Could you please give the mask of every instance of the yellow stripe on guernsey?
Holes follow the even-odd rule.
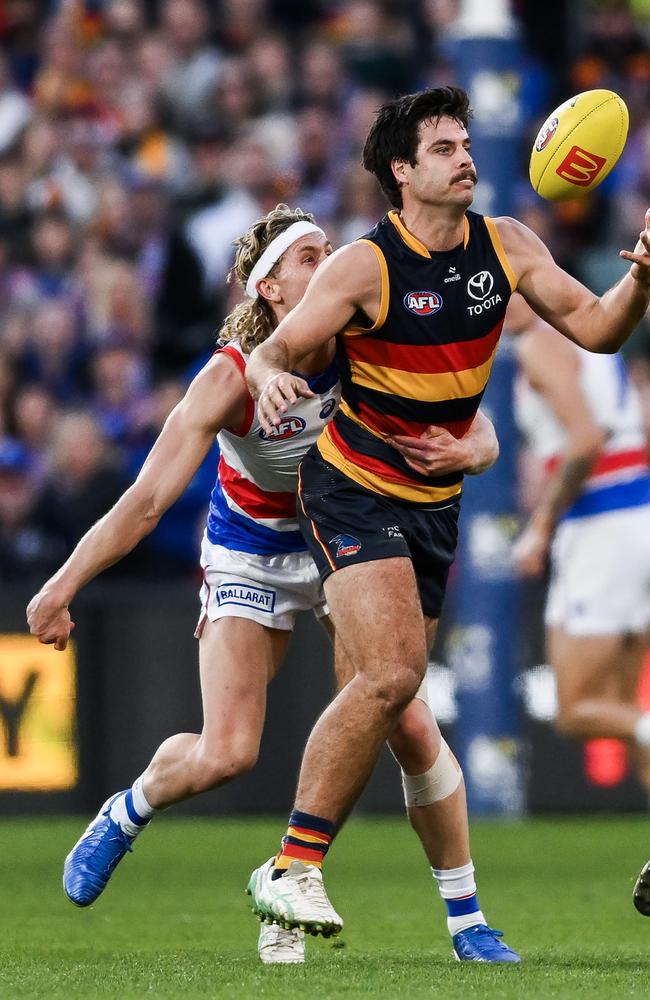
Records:
[[[497,348],[483,365],[460,371],[428,374],[382,367],[363,362],[350,361],[351,380],[358,385],[409,399],[430,402],[470,397],[478,394],[485,388]]]
[[[518,279],[514,273],[503,245],[495,223],[492,218],[485,216],[484,221],[497,256],[509,283],[512,293],[517,289]]]
[[[424,243],[423,243],[408,230],[403,223],[397,210],[392,210],[388,213],[388,217],[400,234],[403,241],[413,250],[421,256],[431,259],[431,253]],[[464,232],[463,235],[463,248],[466,248],[469,241],[470,232],[469,221],[465,215],[463,221]]]
[[[445,487],[435,487],[424,484],[396,482],[391,481],[385,476],[380,476],[349,462],[340,452],[330,438],[328,424],[317,441],[317,448],[324,459],[353,481],[375,493],[400,500],[422,504],[443,502],[461,494],[461,482]]]
[[[390,295],[390,288],[387,264],[383,252],[376,244],[369,240],[365,239],[360,239],[355,242],[366,244],[372,248],[377,258],[380,270],[380,304],[378,314],[376,319],[372,326],[368,327],[363,327],[353,326],[345,328],[344,334],[353,336],[375,332],[382,327],[386,319],[388,311]]]
[[[313,836],[308,834],[301,828],[296,828],[289,825],[287,832],[287,834],[306,842],[322,845],[324,843],[328,843],[328,839],[322,836]]]

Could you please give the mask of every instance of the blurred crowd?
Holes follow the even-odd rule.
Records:
[[[227,282],[233,239],[280,200],[313,212],[337,245],[363,233],[386,211],[375,181],[361,168],[359,152],[374,110],[388,96],[455,80],[449,42],[459,10],[454,0],[88,0],[6,0],[0,7],[0,585],[19,580],[41,581],[59,564],[84,531],[113,503],[136,474],[157,434],[194,373],[210,354],[221,318],[239,294]],[[563,59],[557,45],[540,46],[534,2],[514,2],[524,46],[522,159],[516,213],[546,240],[562,264],[599,290],[617,276],[616,252],[638,233],[650,196],[650,12],[645,1],[571,4],[576,32]],[[620,167],[592,199],[550,207],[532,194],[525,179],[530,141],[548,111],[569,93],[600,86],[619,91],[631,107],[632,133]],[[217,461],[212,453],[188,490],[144,546],[112,572],[162,577],[195,573],[197,542]],[[641,378],[650,353],[641,331],[634,344]]]

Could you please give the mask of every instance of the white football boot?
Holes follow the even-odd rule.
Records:
[[[296,860],[292,861],[284,875],[276,879],[272,878],[275,856],[251,874],[246,892],[252,897],[254,912],[263,920],[270,920],[287,929],[297,928],[313,935],[321,934],[325,937],[340,933],[344,923],[332,906],[326,894],[320,869]]]
[[[298,929],[287,930],[276,923],[268,924],[262,922],[258,944],[258,952],[260,960],[266,964],[300,964],[305,962],[305,947],[304,932]]]

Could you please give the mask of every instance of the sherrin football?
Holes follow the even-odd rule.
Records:
[[[547,200],[561,200],[583,196],[599,185],[614,167],[623,150],[627,135],[629,119],[627,108],[620,96],[609,90],[599,89],[581,93],[560,105],[546,120],[539,131],[531,153],[529,172],[531,184],[537,193]]]

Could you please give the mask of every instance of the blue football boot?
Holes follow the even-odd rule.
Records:
[[[503,935],[502,931],[492,929],[484,924],[477,924],[455,934],[452,939],[454,955],[460,961],[469,961],[489,963],[517,963],[521,962],[520,955],[503,943],[500,939]]]
[[[104,803],[99,813],[87,828],[65,859],[63,878],[64,891],[72,903],[81,907],[89,906],[97,899],[106,886],[115,868],[127,852],[132,852],[132,840],[109,815],[111,805],[123,792],[119,792]]]

